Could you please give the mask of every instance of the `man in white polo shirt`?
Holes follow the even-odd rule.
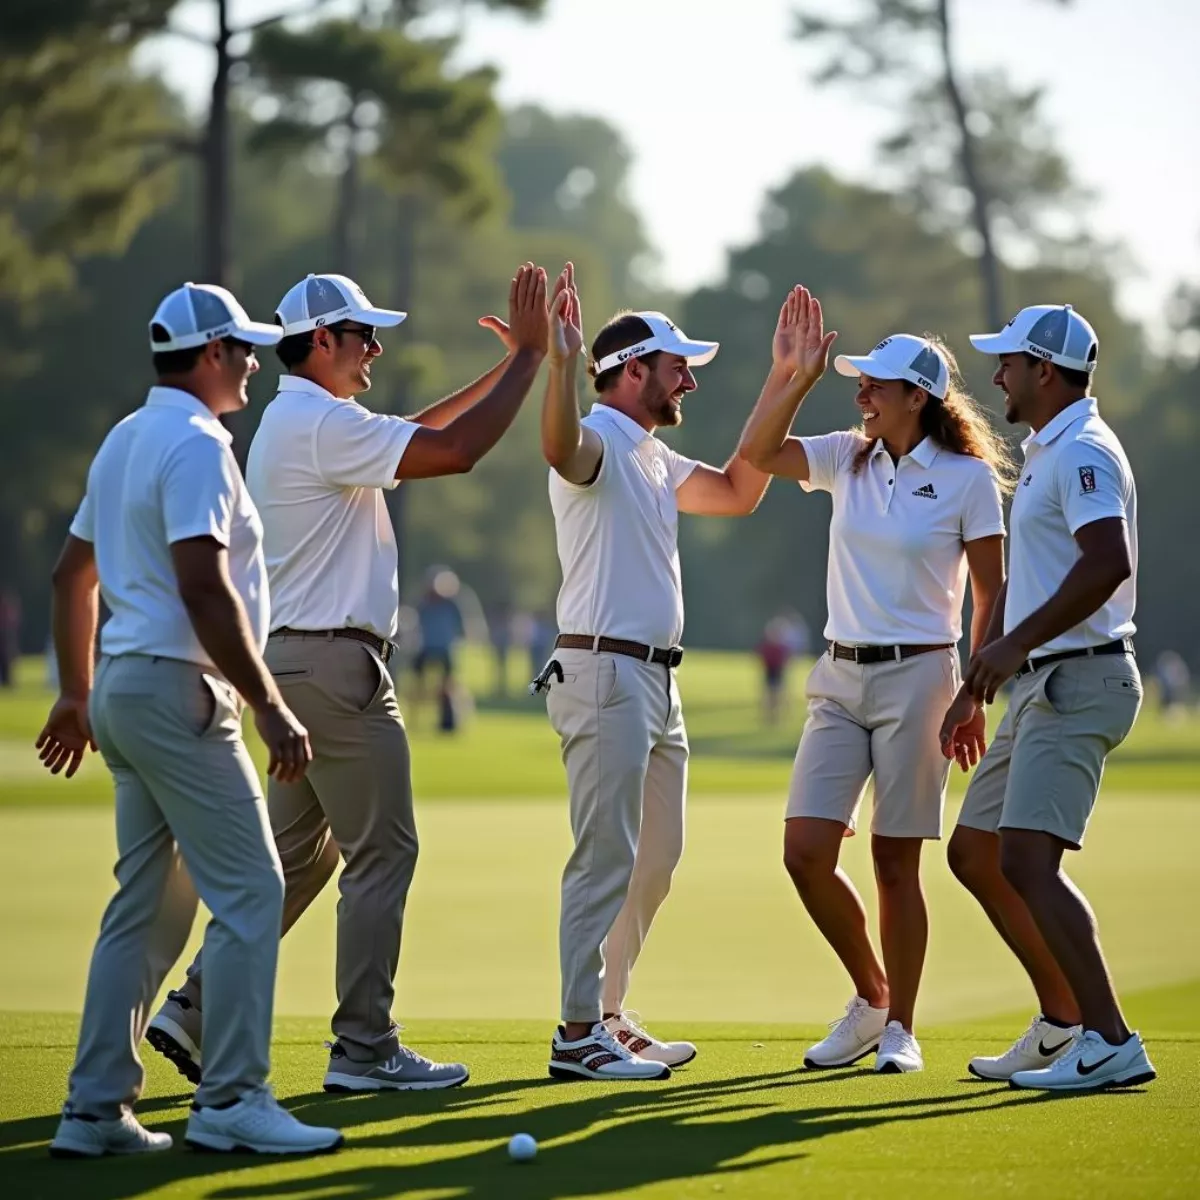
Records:
[[[275,680],[310,732],[314,760],[304,781],[270,783],[267,804],[286,882],[282,929],[289,929],[345,860],[338,887],[335,1037],[323,1086],[330,1091],[444,1088],[467,1081],[465,1065],[434,1063],[401,1044],[391,1010],[405,904],[417,857],[407,738],[387,665],[398,620],[397,548],[382,493],[400,481],[469,471],[514,420],[546,353],[548,326],[545,272],[525,263],[511,282],[508,325],[494,317],[483,321],[503,337],[509,354],[480,380],[411,419],[374,413],[352,398],[370,388],[372,363],[382,351],[376,328],[399,325],[405,313],[372,307],[356,283],[340,275],[309,275],[282,297],[277,316],[285,334],[276,351],[287,370],[251,444],[247,482],[263,519],[266,564],[272,592],[271,632],[265,656]],[[149,1038],[190,1080],[201,1078],[201,962],[199,958],[152,1022]]]
[[[145,1077],[137,1052],[154,997],[188,938],[199,896],[213,915],[205,936],[210,998],[205,1014],[208,1067],[188,1120],[187,1142],[205,1149],[288,1153],[331,1150],[342,1142],[338,1130],[305,1127],[274,1101],[266,1085],[283,883],[257,776],[242,740],[239,693],[250,707],[270,755],[269,774],[287,786],[301,779],[311,757],[306,732],[289,710],[260,655],[267,631],[268,597],[260,524],[218,417],[243,407],[257,347],[279,342],[278,328],[253,322],[224,288],[188,284],[164,298],[149,327],[158,381],[143,406],[110,431],[91,466],[86,492],[54,575],[54,634],[62,692],[37,743],[48,768],[73,774],[89,745],[98,745],[116,782],[117,892],[106,910],[91,963],[79,1044],[63,1118],[50,1150],[57,1156],[91,1157],[168,1149],[170,1135],[145,1131],[132,1114]],[[112,615],[102,631],[102,658],[93,687],[92,669],[98,586]]]
[[[1003,1055],[973,1059],[971,1073],[1029,1088],[1079,1090],[1146,1083],[1156,1077],[1141,1039],[1124,1021],[1099,943],[1094,916],[1086,900],[1061,869],[1064,851],[1080,849],[1100,785],[1105,758],[1130,733],[1144,694],[1133,652],[1137,554],[1136,487],[1124,450],[1089,393],[1099,345],[1092,327],[1067,304],[1025,308],[999,333],[971,337],[976,349],[1000,356],[993,382],[1004,391],[1006,420],[1032,426],[1012,507],[1009,577],[983,646],[975,654],[941,732],[946,754],[952,754],[955,731],[1015,675],[1009,708],[969,788],[950,847],[950,864],[1028,971],[1042,1008],[1026,1033]]]
[[[677,541],[677,512],[730,516],[752,513],[766,490],[767,476],[736,456],[721,470],[681,456],[656,438],[656,429],[680,424],[682,398],[697,387],[691,368],[711,361],[719,344],[691,341],[661,312],[619,313],[595,336],[592,371],[598,401],[581,421],[575,384],[584,335],[571,265],[556,283],[552,317],[551,370],[543,412],[542,437],[563,576],[557,611],[559,630],[554,658],[535,686],[549,686],[548,713],[562,744],[575,846],[563,876],[560,930],[562,1021],[553,1038],[549,1068],[554,1077],[624,1080],[664,1078],[697,1053],[689,1042],[659,1042],[622,1011],[629,978],[655,914],[666,896],[683,847],[688,744],[674,672],[682,657],[683,604]]]

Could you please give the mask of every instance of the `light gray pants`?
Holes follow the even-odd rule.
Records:
[[[373,649],[353,640],[287,636],[270,638],[264,657],[288,705],[308,730],[314,757],[304,780],[286,784],[268,780],[267,808],[286,883],[282,928],[285,933],[315,899],[344,857],[337,914],[336,984],[338,1005],[332,1021],[333,1034],[351,1059],[368,1062],[389,1058],[399,1050],[398,1030],[391,1014],[405,906],[419,851],[411,789],[409,745],[390,676]],[[198,956],[181,991],[202,1010],[201,961]],[[203,953],[205,999],[211,990],[207,951]],[[208,1070],[208,1043],[203,1044],[204,1072]]]
[[[258,778],[242,740],[238,699],[228,684],[183,661],[130,655],[102,660],[89,707],[94,734],[116,784],[117,892],[105,911],[90,967],[77,1058],[68,1083],[69,1108],[101,1118],[115,1118],[139,1097],[145,1078],[138,1051],[158,989],[185,946],[200,897],[213,915],[203,941],[209,970],[209,1003],[204,1015],[205,1069],[195,1101],[201,1105],[224,1104],[267,1080],[283,878],[270,834]]]
[[[622,1011],[632,971],[658,909],[666,897],[684,845],[684,813],[689,750],[677,684],[667,668],[625,656],[559,649],[554,655],[563,667],[564,680],[552,684],[547,703],[552,726],[560,736],[570,795],[570,816],[575,845],[563,875],[560,928],[563,1021],[595,1023],[606,1012]]]

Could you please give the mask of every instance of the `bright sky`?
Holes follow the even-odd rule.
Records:
[[[790,37],[792,0],[549,0],[547,15],[535,23],[469,9],[464,24],[463,62],[493,62],[501,71],[500,97],[504,103],[536,102],[553,111],[593,113],[618,127],[635,153],[630,193],[661,256],[663,281],[682,290],[721,276],[726,249],[753,237],[763,194],[803,164],[822,163],[849,177],[871,180],[874,142],[890,127],[888,112],[864,90],[860,97],[841,85],[817,90],[807,76],[814,59]],[[1178,280],[1200,281],[1200,75],[1194,59],[1200,40],[1200,4],[1195,0],[1081,0],[1064,9],[1051,0],[954,0],[956,50],[965,69],[1003,66],[1019,84],[1044,85],[1047,114],[1080,180],[1096,192],[1095,231],[1126,244],[1132,259],[1120,282],[1126,312],[1152,324]],[[195,98],[204,95],[212,65],[202,48],[171,40],[172,80]],[[278,12],[289,0],[232,0],[235,23]],[[211,6],[204,0],[188,0],[177,23],[204,30]],[[823,0],[825,13],[856,12],[857,0]]]

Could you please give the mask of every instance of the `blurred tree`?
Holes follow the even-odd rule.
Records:
[[[1061,220],[1084,199],[1040,117],[1041,89],[1017,90],[999,71],[963,77],[954,54],[952,0],[861,0],[856,15],[846,18],[829,17],[823,11],[800,9],[796,17],[796,39],[828,47],[828,56],[816,72],[817,82],[870,83],[876,95],[900,111],[900,127],[880,146],[885,163],[895,167],[919,206],[920,215],[938,227],[972,234],[963,243],[978,260],[984,317],[989,328],[999,328],[1006,318],[997,236],[1009,232],[1044,242],[1051,236],[1061,249],[1073,248],[1075,261],[1090,252],[1077,225]]]

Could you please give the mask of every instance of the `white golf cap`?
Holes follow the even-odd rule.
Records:
[[[642,311],[630,315],[640,318],[650,328],[650,334],[630,346],[611,353],[594,363],[593,372],[598,375],[633,358],[637,358],[656,351],[662,351],[684,357],[690,367],[703,365],[711,361],[719,349],[719,342],[690,340],[667,316],[657,311]]]
[[[276,314],[286,337],[350,319],[374,326],[393,327],[405,320],[407,312],[373,307],[358,284],[346,276],[338,274],[310,274],[286,293],[280,302]]]
[[[155,352],[165,352],[202,346],[213,340],[231,337],[259,346],[276,345],[284,334],[277,325],[252,321],[241,305],[227,289],[214,285],[188,282],[165,297],[160,303],[150,321],[150,347]]]
[[[882,380],[902,379],[915,384],[939,399],[946,398],[949,384],[949,365],[943,353],[929,340],[909,334],[896,334],[882,340],[867,356],[839,355],[834,360],[835,371],[844,376],[853,377],[863,375]]]
[[[994,355],[1025,352],[1066,368],[1090,373],[1095,369],[1098,352],[1098,339],[1092,325],[1068,305],[1032,305],[1017,313],[999,333],[970,335],[970,340],[975,348],[985,353]]]

